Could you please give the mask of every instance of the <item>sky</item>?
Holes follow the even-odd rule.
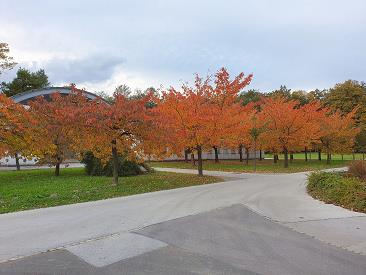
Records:
[[[203,76],[215,73],[220,67],[226,67],[233,76],[241,72],[254,74],[253,81],[248,88],[263,91],[271,91],[283,84],[294,90],[306,90],[328,88],[347,79],[366,81],[366,0],[341,1],[337,0],[227,0],[223,1],[207,0],[149,0],[120,1],[106,0],[68,0],[58,1],[34,0],[0,0],[0,42],[8,43],[13,57],[19,66],[33,70],[44,68],[53,86],[75,83],[91,92],[104,91],[111,94],[119,84],[125,84],[134,89],[179,87],[184,82],[192,82],[195,72]],[[16,68],[1,75],[0,81],[10,81],[16,74]]]

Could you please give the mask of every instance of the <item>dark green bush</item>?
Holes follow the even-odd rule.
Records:
[[[93,176],[112,176],[113,170],[112,162],[108,161],[104,166],[99,159],[95,157],[91,152],[88,152],[83,155],[83,158],[81,162],[85,164],[85,169],[87,174]],[[143,163],[144,164],[139,164],[135,162],[127,160],[120,155],[119,159],[118,170],[118,176],[130,176],[143,174],[147,172],[151,172],[151,168],[147,164]]]
[[[366,213],[366,183],[355,177],[350,177],[345,174],[341,173],[318,172],[314,172],[309,176],[308,180],[309,180],[307,188],[309,194],[316,198],[325,202],[330,203],[344,207],[349,209]]]

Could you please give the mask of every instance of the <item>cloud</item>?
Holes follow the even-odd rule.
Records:
[[[62,81],[68,83],[77,83],[82,82],[97,83],[109,79],[116,69],[117,68],[123,65],[126,60],[124,57],[107,55],[103,54],[95,54],[83,58],[77,59],[64,59],[60,58],[52,59],[43,65],[44,69],[45,69],[49,76],[51,81],[56,82]]]
[[[349,78],[365,81],[366,45],[366,19],[364,15],[366,0],[353,0],[351,4],[338,0],[274,0],[185,1],[148,0],[124,1],[111,0],[104,3],[97,0],[81,1],[66,0],[62,1],[23,1],[21,5],[15,0],[1,0],[0,5],[0,40],[9,43],[15,60],[22,65],[33,69],[45,68],[53,84],[73,82],[80,83],[87,88],[113,91],[115,85],[124,82],[134,88],[144,89],[151,85],[178,86],[183,81],[192,81],[194,73],[206,74],[213,73],[222,66],[227,67],[233,75],[241,72],[254,73],[254,79],[250,87],[266,91],[274,89],[284,84],[294,89],[326,88]],[[13,72],[0,76],[8,78]]]

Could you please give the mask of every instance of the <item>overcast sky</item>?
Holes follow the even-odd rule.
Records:
[[[250,88],[266,91],[272,90],[284,84],[293,89],[327,88],[347,79],[366,81],[366,0],[340,0],[247,0],[203,1],[195,0],[169,1],[147,0],[143,1],[73,0],[54,1],[0,0],[0,41],[8,43],[11,49],[11,53],[20,66],[35,70],[44,67],[53,85],[61,85],[73,82],[92,92],[103,90],[111,93],[118,84],[126,84],[134,88],[144,89],[150,86],[160,87],[177,86],[184,81],[192,81],[194,73],[206,75],[225,65],[233,75],[242,72],[255,74]],[[16,69],[0,76],[1,80],[9,80],[14,76]]]

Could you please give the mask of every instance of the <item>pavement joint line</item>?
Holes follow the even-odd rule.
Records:
[[[29,254],[16,256],[12,258],[0,261],[0,264],[3,263],[14,261],[28,257],[49,252],[65,249],[70,246],[74,246],[85,243],[103,239],[113,236],[118,235],[125,232],[129,232],[127,231],[120,231],[122,232],[117,232],[109,234],[99,236],[94,238],[90,238],[85,240],[83,240],[76,242],[69,243],[64,245],[53,248],[48,249],[39,251],[38,252]]]
[[[346,219],[359,218],[366,218],[366,215],[357,215],[357,216],[339,217],[333,218],[315,219],[306,220],[294,221],[278,221],[286,224],[295,224],[299,223],[314,222],[319,221],[336,220]]]
[[[12,258],[4,260],[0,260],[0,264],[14,261],[32,256],[49,252],[65,249],[67,249],[67,247],[74,246],[86,243],[104,239],[124,233],[128,233],[135,234],[143,236],[145,236],[137,232],[138,231],[150,226],[155,225],[161,224],[165,222],[171,221],[187,217],[209,212],[215,210],[224,208],[229,207],[236,204],[233,204],[229,206],[224,206],[202,212],[194,213],[188,215],[162,221],[155,223],[140,226],[130,229],[103,235],[75,242],[73,242],[60,246],[53,248],[48,249],[39,251],[38,252],[29,254],[16,256]]]
[[[318,241],[334,247],[344,250],[351,253],[363,256],[366,256],[366,253],[361,252],[350,249],[351,246],[343,246],[332,243],[328,241],[323,240],[315,236],[310,234],[296,229],[292,227],[290,227],[285,224],[280,222],[275,222],[293,231],[298,233],[312,238]]]
[[[279,220],[273,219],[253,209],[244,203],[239,203],[248,209],[268,220],[272,222],[287,228],[293,231],[311,238],[334,247],[345,250],[345,251],[359,255],[366,256],[366,253],[364,253],[350,249],[349,246],[341,246],[334,243],[328,242],[316,237],[316,236],[310,234],[296,229],[288,225],[293,224],[306,222],[308,221],[288,222],[283,222]],[[366,216],[353,216],[355,217],[334,218],[323,219],[313,220],[308,220],[311,221],[319,221],[328,220],[339,219],[350,218],[359,217],[366,218]]]

